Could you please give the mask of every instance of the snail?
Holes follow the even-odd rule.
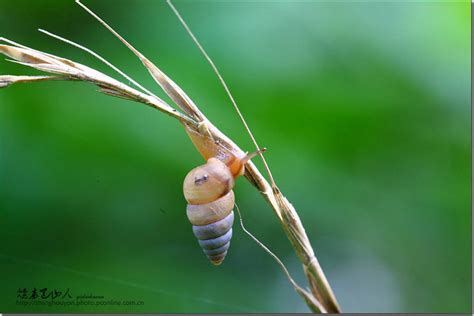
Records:
[[[205,254],[213,265],[220,265],[223,261],[229,248],[232,235],[232,227],[234,219],[234,215],[233,211],[235,200],[233,190],[235,179],[239,176],[244,174],[244,167],[246,162],[261,152],[265,151],[265,148],[258,151],[244,156],[240,159],[235,156],[230,159],[219,159],[219,156],[209,158],[206,163],[191,170],[185,178],[183,186],[184,196],[188,203],[187,208],[187,216],[192,225],[193,232]]]

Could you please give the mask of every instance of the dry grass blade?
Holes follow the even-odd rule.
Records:
[[[122,71],[113,65],[105,59],[93,51],[89,49],[74,42],[52,33],[42,29],[37,30],[47,35],[64,42],[80,49],[90,54],[105,64],[118,73],[127,80],[138,88],[142,90],[144,92],[155,97],[155,98],[159,98],[142,86]]]
[[[5,76],[0,76],[0,88],[3,88],[16,83],[25,83],[41,81],[56,80],[63,80],[67,79],[67,78],[59,76],[17,76],[3,75]]]
[[[304,270],[310,284],[310,288],[313,294],[326,308],[328,312],[332,313],[341,311],[334,294],[321,268],[299,217],[293,205],[277,190],[275,193],[276,201],[283,215],[282,223],[284,228],[300,259],[303,263]]]
[[[61,64],[57,59],[52,58],[48,55],[39,53],[39,52],[25,48],[16,47],[8,45],[0,45],[0,52],[9,57],[15,60],[20,61],[25,63],[36,64],[53,64],[57,65]]]
[[[269,177],[271,185],[276,188],[276,185],[272,173],[267,163],[265,158],[260,150],[260,147],[257,142],[238,106],[228,86],[220,72],[215,64],[199,41],[189,27],[179,12],[170,0],[166,0],[168,4],[175,14],[191,38],[203,55],[208,62],[221,83],[231,102],[239,117],[251,139],[263,163]]]
[[[136,55],[147,69],[153,78],[166,93],[180,108],[197,121],[204,121],[205,117],[199,109],[180,87],[175,83],[155,65],[129,43],[117,32],[103,20],[87,7],[78,0],[75,1],[86,11],[97,20],[106,28]]]
[[[318,313],[326,313],[325,309],[318,300],[314,298],[311,294],[299,286],[294,280],[291,276],[288,270],[278,256],[276,255],[266,246],[251,233],[246,228],[243,223],[243,219],[241,214],[240,209],[236,203],[235,205],[236,209],[239,216],[240,225],[244,232],[248,235],[265,251],[273,258],[282,269],[285,274],[297,293],[304,299],[313,312]]]
[[[328,313],[340,313],[340,308],[331,288],[316,257],[303,225],[300,220],[298,214],[293,206],[276,187],[272,187],[262,175],[253,162],[249,161],[246,165],[246,171],[245,176],[260,192],[273,209],[279,219],[283,229],[303,265],[304,271],[309,283],[310,289],[314,296],[324,307]]]
[[[1,76],[0,87],[5,87],[16,82],[29,82],[45,80],[76,80],[89,82],[101,87],[100,91],[106,94],[131,100],[149,105],[169,115],[190,126],[196,126],[197,124],[194,120],[176,110],[158,98],[140,92],[92,68],[86,66],[67,59],[38,51],[15,43],[15,46],[11,45],[0,45],[0,53],[12,58],[10,61],[42,71],[61,75],[52,77],[44,76],[33,77],[23,76]],[[3,39],[2,40],[14,43],[14,42]]]

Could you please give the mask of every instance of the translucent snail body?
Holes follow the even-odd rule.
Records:
[[[183,188],[184,196],[188,203],[187,208],[187,216],[192,225],[193,232],[204,252],[212,264],[216,265],[220,265],[224,259],[230,246],[230,241],[232,237],[232,227],[234,220],[234,215],[233,211],[235,200],[233,189],[236,177],[243,174],[245,163],[257,153],[246,155],[241,160],[234,156],[224,162],[219,159],[212,157],[208,159],[206,164],[195,168],[188,173],[184,181]]]

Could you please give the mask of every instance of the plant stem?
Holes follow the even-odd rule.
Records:
[[[16,83],[25,82],[33,82],[41,80],[69,80],[90,82],[100,87],[100,91],[107,94],[146,104],[178,120],[185,128],[192,140],[196,137],[204,139],[203,146],[214,145],[239,157],[244,157],[245,153],[228,137],[219,130],[203,115],[199,109],[182,90],[155,66],[147,60],[146,66],[150,69],[150,73],[159,79],[161,85],[166,85],[165,93],[180,95],[177,104],[184,113],[180,112],[155,96],[140,92],[94,69],[66,59],[38,51],[0,37],[0,41],[8,42],[14,46],[0,44],[0,52],[10,57],[20,64],[55,74],[60,76],[52,77],[0,76],[0,88]],[[245,176],[249,182],[255,186],[274,210],[303,267],[311,292],[310,293],[298,287],[294,288],[313,312],[320,312],[339,313],[340,309],[335,297],[318,261],[298,215],[294,207],[283,195],[276,185],[270,185],[253,163],[249,160],[245,165]],[[197,149],[202,153],[210,148],[204,148],[197,145]]]

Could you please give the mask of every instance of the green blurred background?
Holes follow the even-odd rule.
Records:
[[[266,156],[279,186],[298,210],[319,259],[341,305],[345,312],[469,312],[471,307],[470,112],[470,2],[259,2],[175,1],[179,9],[223,73],[260,144],[269,148]],[[5,312],[308,312],[273,259],[260,249],[236,224],[231,249],[222,267],[211,267],[199,247],[186,218],[181,184],[187,172],[203,162],[178,123],[147,106],[101,95],[93,86],[83,83],[51,82],[14,86],[0,92],[0,309]],[[221,129],[249,151],[253,147],[215,76],[164,1],[89,1],[85,2],[173,78]],[[133,55],[72,1],[1,1],[0,34],[26,45],[80,62],[114,74],[91,56],[35,31],[40,27],[66,37],[95,50],[151,89],[162,94]],[[296,279],[305,285],[299,262],[270,208],[251,185],[241,178],[234,189],[248,228],[280,256]],[[144,300],[144,306],[65,307],[15,305],[18,288],[70,289],[72,295],[91,294],[113,299]],[[31,69],[1,61],[0,74],[39,74]]]

